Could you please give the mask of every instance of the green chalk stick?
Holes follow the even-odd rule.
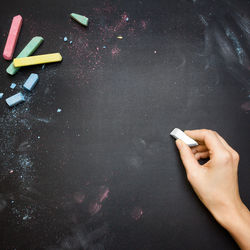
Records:
[[[31,40],[20,53],[16,58],[28,57],[28,56],[32,55],[35,51],[40,45],[44,40],[42,37],[38,36],[34,37]],[[21,67],[14,67],[13,61],[6,70],[7,73],[11,75],[15,75],[20,68]]]
[[[78,14],[72,13],[70,14],[71,18],[72,18],[76,21],[84,26],[86,26],[87,28],[88,24],[88,18],[84,16]]]

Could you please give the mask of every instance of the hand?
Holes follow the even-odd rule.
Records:
[[[231,148],[223,138],[216,132],[209,130],[195,130],[191,131],[185,131],[186,134],[195,140],[199,142],[198,146],[192,148],[192,149],[180,140],[175,141],[179,150],[182,161],[186,170],[188,180],[199,198],[212,214],[218,222],[228,230],[243,249],[250,249],[250,215],[249,211],[242,202],[239,194],[238,181],[238,172],[239,156],[237,152]],[[198,160],[203,158],[209,158],[209,161],[203,165],[199,164]],[[237,231],[241,229],[241,234]],[[237,221],[236,226],[234,220]]]

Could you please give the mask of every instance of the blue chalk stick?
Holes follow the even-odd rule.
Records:
[[[14,84],[13,82],[10,86],[11,89],[14,89],[16,86],[15,82]]]
[[[66,43],[68,40],[68,39],[65,35],[64,40]]]
[[[23,86],[23,88],[29,91],[31,91],[35,86],[38,81],[39,78],[37,74],[32,73],[26,81]]]
[[[0,99],[3,97],[4,93],[0,93]]]
[[[24,101],[25,101],[25,99],[24,95],[20,92],[6,99],[6,103],[11,107],[20,103]]]

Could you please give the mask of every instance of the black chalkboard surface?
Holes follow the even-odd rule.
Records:
[[[240,153],[239,182],[242,199],[250,207],[249,129],[250,119],[249,79],[250,61],[249,56],[250,6],[249,1],[161,0],[102,1],[98,0],[45,1],[14,0],[1,2],[0,29],[0,49],[3,50],[13,16],[20,14],[23,18],[23,25],[15,52],[15,57],[33,36],[41,36],[45,39],[34,55],[59,52],[63,55],[63,62],[23,68],[14,76],[9,76],[5,71],[9,63],[2,58],[0,70],[0,92],[5,93],[0,103],[0,148],[1,152],[0,183],[0,249],[64,249],[109,250],[211,249],[237,249],[236,245],[227,232],[219,226],[199,201],[186,179],[185,173],[173,140],[168,134],[175,126],[183,129],[208,128],[216,130]],[[13,108],[7,106],[5,99],[18,91],[26,92],[27,100]],[[40,81],[30,94],[21,89],[30,73],[38,73]],[[89,17],[89,26],[85,28],[70,18],[72,11]],[[18,85],[13,91],[9,87],[12,82]]]

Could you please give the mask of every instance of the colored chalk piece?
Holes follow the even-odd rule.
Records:
[[[14,59],[14,61],[13,62],[15,67],[32,66],[30,65],[44,64],[49,63],[58,62],[62,61],[62,57],[60,53],[51,53],[53,54],[49,54],[34,56],[19,58]]]
[[[180,139],[181,140],[186,144],[191,147],[196,146],[198,146],[198,143],[190,137],[186,135],[183,131],[177,128],[176,128],[169,134],[176,139]]]
[[[25,99],[24,95],[20,92],[6,99],[6,103],[11,107],[12,107],[24,101],[25,101]]]
[[[68,40],[68,39],[65,35],[64,40],[66,43]]]
[[[39,79],[38,74],[32,73],[26,81],[23,86],[23,88],[29,91],[30,91],[34,88],[37,83]]]
[[[10,86],[11,89],[14,89],[16,86],[15,82],[14,84],[13,82]]]
[[[42,37],[36,36],[37,37],[33,37],[31,40],[20,53],[17,57],[18,58],[26,57],[32,55],[34,52],[40,45],[44,40]],[[6,70],[7,73],[11,75],[13,75],[17,73],[20,68],[17,67],[16,68],[12,62]]]
[[[2,99],[2,98],[4,94],[5,93],[0,93],[0,99]]]
[[[4,59],[9,60],[11,60],[13,56],[16,45],[18,39],[22,24],[23,19],[22,18],[19,14],[18,16],[15,16],[12,21],[11,27],[9,31],[8,37],[6,43],[3,54]]]
[[[70,14],[71,18],[72,18],[76,21],[84,26],[86,26],[87,28],[88,24],[88,18],[84,16],[78,14],[72,13]]]

